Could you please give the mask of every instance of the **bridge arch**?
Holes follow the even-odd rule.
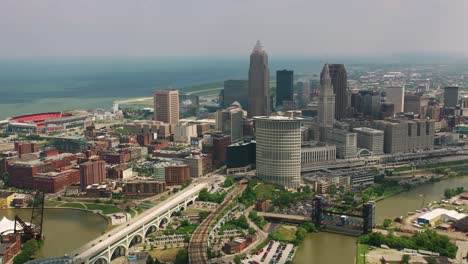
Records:
[[[130,241],[128,247],[126,248],[129,248],[133,247],[133,246],[141,243],[144,242],[144,238],[143,236],[139,234],[135,234],[129,241]]]
[[[153,224],[154,225],[150,225],[145,231],[145,237],[146,237],[155,232],[158,230],[158,226]]]
[[[110,264],[110,263],[106,257],[102,256],[98,258],[93,262],[91,263],[93,264]]]
[[[111,261],[119,257],[124,256],[126,255],[127,251],[127,247],[124,245],[119,245],[113,249],[111,256]]]
[[[357,156],[358,158],[363,157],[368,157],[373,155],[372,151],[371,151],[367,149],[363,148],[364,149],[360,149],[357,154]]]
[[[159,228],[164,228],[165,226],[169,221],[170,220],[166,217],[163,217],[158,224]]]
[[[187,206],[194,204],[195,198],[193,199],[188,200],[185,204],[185,207],[189,207]]]

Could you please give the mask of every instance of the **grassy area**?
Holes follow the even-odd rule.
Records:
[[[272,234],[272,238],[275,240],[283,241],[288,242],[294,242],[296,237],[295,236],[296,228],[297,227],[284,225],[279,228]]]
[[[273,193],[277,187],[276,185],[264,183],[261,183],[255,187],[254,190],[257,196],[257,199],[269,198],[271,199]]]
[[[174,262],[175,259],[178,253],[182,248],[170,248],[172,249],[159,250],[155,250],[149,251],[149,254],[154,258],[158,259],[159,261],[166,262]]]
[[[370,245],[364,244],[358,244],[357,249],[357,264],[366,264],[365,255],[367,253],[369,246]]]
[[[117,208],[117,207],[113,205],[103,204],[85,203],[86,207],[90,210],[102,210],[100,211],[104,214],[111,214],[119,212],[121,212],[121,210]]]
[[[187,209],[183,211],[182,210],[182,215],[186,216],[189,215],[198,215],[198,213],[204,211],[204,210],[192,208],[189,208]]]
[[[67,202],[62,204],[58,207],[67,207],[71,208],[86,209],[83,205],[84,204],[71,202]]]
[[[48,207],[55,207],[64,202],[60,201],[54,200],[48,200],[46,201],[45,202],[45,206]]]

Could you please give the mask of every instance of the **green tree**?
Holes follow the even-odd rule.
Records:
[[[392,223],[392,220],[387,218],[385,218],[383,222],[383,226],[384,228],[388,228]]]
[[[174,262],[174,264],[184,264],[189,263],[188,256],[188,252],[186,248],[182,248],[177,254],[176,258]]]
[[[227,176],[224,182],[223,186],[226,188],[232,186],[234,183],[235,182],[233,177],[231,176]]]
[[[401,263],[404,264],[409,264],[409,263],[411,256],[407,254],[405,254],[402,256],[402,260]]]
[[[241,261],[241,257],[239,255],[235,255],[233,261],[234,259],[234,263],[237,264],[241,264],[242,262]]]

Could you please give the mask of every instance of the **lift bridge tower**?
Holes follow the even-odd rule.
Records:
[[[15,220],[14,233],[17,233],[21,235],[21,240],[24,242],[31,239],[43,240],[43,233],[42,233],[44,213],[44,207],[45,193],[38,190],[35,194],[32,204],[32,209],[31,218],[29,224],[24,221],[23,219],[16,215]]]

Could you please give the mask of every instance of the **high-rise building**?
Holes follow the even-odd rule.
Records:
[[[256,138],[256,173],[259,178],[268,182],[284,186],[288,188],[296,189],[300,186],[301,163],[301,126],[302,118],[290,118],[282,116],[275,116],[269,117],[264,116],[255,118]]]
[[[444,107],[454,107],[458,105],[459,93],[459,87],[455,86],[444,87]]]
[[[421,93],[409,93],[409,92],[405,94],[405,98],[404,111],[408,113],[412,112],[413,113],[417,115],[423,120],[426,116],[428,106],[429,98]]]
[[[231,135],[231,141],[234,142],[243,139],[243,111],[240,105],[234,103],[232,106],[222,110],[218,110],[216,114],[216,128],[226,135]]]
[[[179,94],[178,90],[157,90],[154,95],[154,119],[157,121],[161,121],[167,123],[173,124],[177,124],[179,120]]]
[[[258,40],[250,56],[249,78],[248,107],[248,113],[249,117],[258,116],[266,116],[270,114],[270,102],[269,79],[269,75],[268,56],[263,46]]]
[[[338,158],[342,159],[355,158],[357,153],[357,137],[356,133],[352,133],[346,130],[340,129],[329,129],[325,132],[327,133],[326,138],[326,143],[332,144],[336,146],[336,154]]]
[[[237,101],[244,109],[247,109],[248,105],[249,88],[247,80],[227,80],[224,82],[223,103],[223,107],[227,107]]]
[[[334,93],[336,97],[336,101],[334,113],[336,119],[339,120],[347,116],[348,103],[347,80],[347,73],[344,64],[328,64],[329,72],[333,89],[333,93]],[[321,75],[321,79],[323,78],[322,75],[325,73],[322,71]]]
[[[300,109],[302,108],[306,108],[307,105],[310,101],[310,86],[309,82],[305,81],[301,82],[298,82],[297,102],[297,104]]]
[[[318,123],[325,127],[333,127],[334,120],[335,114],[334,115],[335,107],[335,96],[331,78],[328,64],[325,64],[322,71],[321,76],[321,88],[319,96],[318,109]]]
[[[394,104],[394,109],[395,113],[405,112],[404,111],[404,105],[405,91],[405,87],[403,86],[391,86],[393,87],[389,87],[385,88],[385,91],[387,100]]]
[[[99,160],[95,161],[90,161],[80,164],[80,183],[82,191],[85,191],[87,186],[92,184],[101,183],[105,181],[107,177],[106,176],[106,162],[102,160]]]
[[[383,154],[384,146],[384,133],[383,131],[370,128],[366,127],[361,127],[357,128],[352,129],[357,135],[357,146],[360,148],[366,149],[372,152],[373,155],[381,155]]]
[[[293,71],[285,70],[281,70],[276,72],[276,106],[281,106],[283,105],[283,101],[292,101],[294,92],[293,89],[294,82]]]

